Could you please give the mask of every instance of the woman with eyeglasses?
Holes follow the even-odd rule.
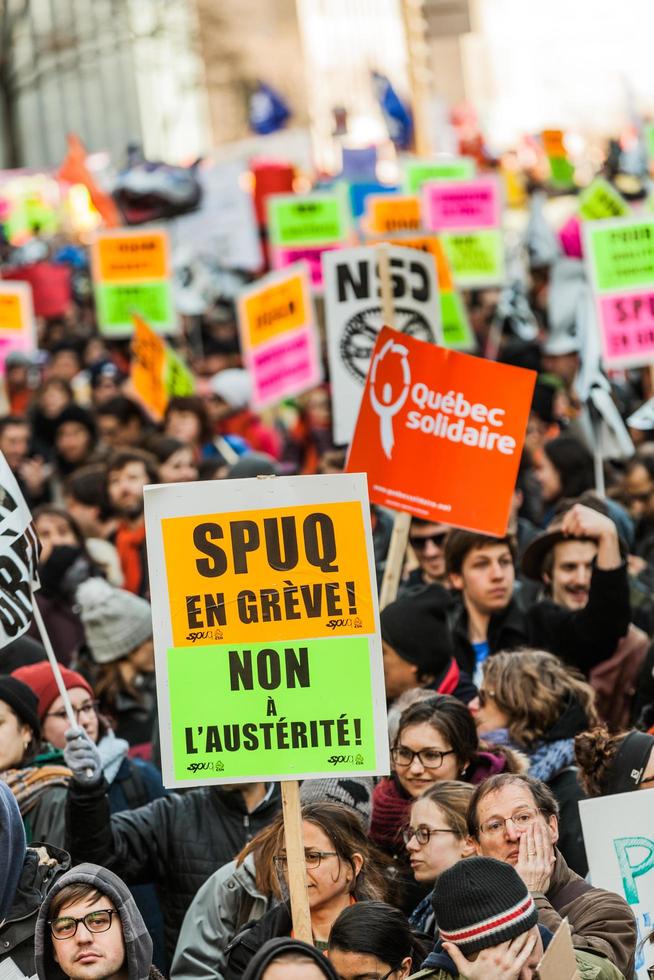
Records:
[[[391,748],[392,774],[378,783],[373,794],[373,806],[370,836],[377,846],[393,857],[398,877],[404,888],[400,906],[409,913],[424,896],[426,889],[414,880],[402,842],[402,830],[407,824],[410,809],[414,801],[433,785],[444,780],[460,780],[475,785],[491,775],[503,772],[520,772],[527,768],[527,760],[507,747],[490,745],[480,742],[474,720],[466,705],[451,695],[438,695],[409,706],[401,715],[397,735]]]
[[[472,785],[459,781],[445,781],[435,783],[411,805],[409,821],[402,834],[412,871],[416,881],[433,886],[441,874],[463,858],[471,856],[476,852],[468,837],[466,816],[473,789]],[[410,916],[410,923],[416,930],[435,939],[437,934],[437,926],[429,895],[423,899]]]
[[[370,900],[386,901],[391,884],[385,873],[388,865],[367,838],[362,824],[355,811],[343,805],[321,801],[302,805],[302,824],[309,903],[314,946],[326,950],[332,926],[342,911],[356,902]],[[285,901],[264,914],[259,921],[241,931],[227,948],[227,966],[224,974],[225,980],[240,980],[253,956],[268,939],[291,935],[292,924],[289,904]],[[282,818],[278,818],[272,861],[280,883],[281,895],[287,895],[288,867]]]
[[[577,670],[564,664],[556,655],[540,650],[523,649],[511,652],[498,652],[484,663],[478,707],[472,706],[479,733],[495,743],[506,744],[523,752],[529,759],[529,775],[546,783],[556,798],[561,812],[559,848],[570,868],[583,877],[588,870],[578,805],[585,795],[579,783],[575,757],[575,736],[598,722],[594,691]]]
[[[366,902],[353,905],[341,912],[330,933],[328,948],[328,957],[341,980],[405,980],[411,973],[413,964],[420,964],[428,952],[421,942],[413,933],[409,922],[400,910],[388,904],[380,902]]]

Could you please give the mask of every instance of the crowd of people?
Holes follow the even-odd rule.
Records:
[[[91,296],[78,296],[65,317],[39,321],[39,354],[7,357],[0,448],[31,509],[40,544],[38,603],[78,725],[72,729],[36,625],[0,650],[0,965],[11,960],[24,977],[84,980],[256,980],[405,980],[410,977],[473,980],[529,980],[563,919],[568,919],[580,977],[633,980],[639,937],[633,913],[622,897],[592,885],[579,812],[580,800],[654,786],[654,429],[630,428],[634,454],[598,459],[583,424],[584,402],[577,387],[585,356],[579,304],[568,304],[568,323],[553,314],[561,255],[526,248],[525,301],[537,332],[527,340],[504,313],[499,290],[464,294],[481,357],[490,332],[500,330],[499,360],[537,370],[538,378],[506,533],[500,538],[413,518],[398,594],[380,613],[392,771],[387,776],[309,780],[301,785],[302,825],[313,946],[294,939],[279,784],[259,782],[168,791],[162,785],[143,495],[146,484],[341,472],[348,448],[332,442],[330,382],[259,416],[250,407],[250,379],[242,363],[233,304],[185,321],[178,347],[195,376],[196,394],[170,398],[162,421],[154,421],[131,389],[129,342],[107,339],[97,332]],[[625,421],[651,395],[648,372],[634,369],[610,377],[611,400]],[[378,581],[383,579],[393,515],[373,505],[371,515]]]

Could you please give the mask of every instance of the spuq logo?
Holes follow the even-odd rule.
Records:
[[[347,467],[350,472],[367,471],[370,499],[383,506],[406,511],[420,517],[498,535],[504,535],[535,381],[535,373],[437,347],[399,334],[387,327],[381,331],[373,354]]]

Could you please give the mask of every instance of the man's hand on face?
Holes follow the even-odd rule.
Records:
[[[556,859],[548,829],[538,820],[527,827],[525,833],[521,835],[519,845],[519,854],[515,869],[520,876],[531,893],[537,892],[545,893],[549,887],[552,872]]]
[[[446,942],[442,946],[455,963],[462,980],[519,980],[522,969],[529,959],[539,938],[530,930],[511,940],[481,951],[474,962],[469,962],[456,945]]]
[[[573,538],[585,538],[598,541],[598,552],[596,562],[597,567],[603,570],[617,569],[622,563],[622,557],[620,553],[619,540],[616,526],[611,518],[581,504],[576,504],[564,515],[561,527],[563,533]]]

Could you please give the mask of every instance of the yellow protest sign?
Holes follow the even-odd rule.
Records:
[[[31,286],[26,282],[21,281],[1,280],[0,285],[0,375],[4,374],[6,357],[11,353],[19,351],[28,354],[36,348],[36,333]]]
[[[291,330],[304,326],[307,318],[304,277],[295,273],[284,281],[275,281],[268,287],[250,295],[244,301],[245,316],[243,322],[247,331],[247,340],[250,347],[254,348]]]
[[[370,195],[366,198],[366,207],[363,223],[365,229],[368,234],[374,234],[383,235],[400,231],[410,231],[419,229],[421,224],[420,202],[418,196],[388,194]]]

